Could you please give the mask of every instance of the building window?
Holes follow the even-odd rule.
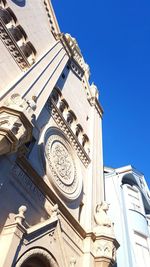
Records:
[[[137,255],[137,266],[139,267],[143,266],[145,267],[149,267],[150,265],[150,251],[148,245],[147,238],[136,232],[134,233],[135,239],[135,255]]]
[[[139,212],[142,212],[143,210],[141,198],[140,193],[136,188],[129,186],[128,187],[129,204],[129,208],[133,210],[135,210]]]

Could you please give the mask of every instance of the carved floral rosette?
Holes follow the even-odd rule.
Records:
[[[77,172],[77,168],[75,162],[75,155],[73,150],[70,144],[61,131],[53,128],[49,128],[51,129],[48,129],[45,135],[45,149],[46,169],[47,175],[51,183],[58,193],[67,200],[74,200],[78,198],[81,193],[82,187],[82,183],[81,179],[78,178]]]

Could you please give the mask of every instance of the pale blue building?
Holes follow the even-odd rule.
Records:
[[[110,206],[109,211],[109,215],[114,223],[115,233],[117,239],[120,244],[120,247],[117,252],[117,267],[150,267],[150,201],[150,192],[147,185],[145,180],[144,175],[139,172],[130,165],[120,168],[114,169],[105,167],[104,171],[105,175],[105,181],[106,199]]]

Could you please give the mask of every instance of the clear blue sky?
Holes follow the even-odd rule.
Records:
[[[62,1],[58,0],[52,0],[53,4],[60,27],[62,32],[67,32],[77,39],[78,42],[85,59],[90,66],[91,72],[91,80],[98,86],[100,93],[100,101],[104,109],[103,128],[104,164],[108,166],[119,167],[130,164],[143,173],[150,187],[150,111],[149,113],[150,105],[150,0],[128,0],[124,1],[114,0],[92,0],[75,0],[77,1],[66,0]]]

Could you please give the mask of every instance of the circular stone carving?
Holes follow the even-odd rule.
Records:
[[[46,134],[45,149],[47,172],[49,178],[53,185],[58,189],[60,193],[68,199],[76,199],[79,195],[81,192],[82,187],[82,183],[81,181],[80,183],[78,178],[77,173],[73,150],[69,143],[60,131],[55,129],[50,129]]]

